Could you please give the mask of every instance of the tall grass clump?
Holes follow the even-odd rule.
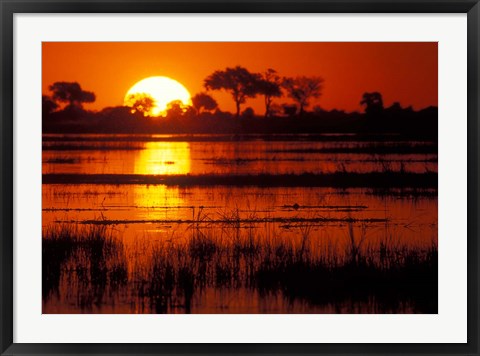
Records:
[[[127,283],[127,263],[122,241],[113,235],[111,230],[103,226],[55,225],[44,230],[42,242],[42,278],[44,299],[53,293],[58,295],[60,291],[71,291],[72,285],[76,293],[76,297],[80,304],[87,307],[93,303],[101,303],[105,292],[115,290]]]
[[[295,227],[299,231],[295,238],[287,238],[271,232],[266,236],[252,227],[242,225],[237,218],[238,212],[224,215],[224,226],[219,229],[210,228],[208,217],[200,211],[191,227],[182,236],[160,241],[141,239],[133,246],[126,246],[103,226],[64,226],[46,230],[43,238],[44,298],[48,298],[53,292],[64,291],[67,286],[80,297],[73,301],[81,307],[105,304],[109,294],[121,293],[127,302],[142,310],[154,313],[182,312],[189,313],[195,310],[208,290],[249,290],[259,294],[280,296],[288,302],[300,301],[309,305],[339,305],[343,303],[374,303],[378,312],[395,312],[407,304],[414,313],[437,313],[437,245],[417,247],[385,238],[381,241],[369,242],[366,236],[366,227],[354,229],[353,224],[347,225],[347,234],[334,245],[322,242],[313,226],[303,223]]]

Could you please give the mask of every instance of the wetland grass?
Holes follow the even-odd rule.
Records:
[[[422,248],[390,243],[388,239],[373,244],[365,242],[365,235],[355,236],[353,227],[349,228],[348,238],[337,246],[322,245],[309,224],[299,225],[298,239],[288,239],[275,236],[262,236],[256,229],[243,226],[232,216],[222,229],[211,229],[199,223],[209,218],[198,212],[186,235],[160,241],[141,239],[133,246],[126,246],[112,229],[101,225],[65,225],[45,229],[43,239],[43,267],[44,301],[54,294],[60,297],[71,298],[70,303],[76,304],[79,312],[107,303],[112,303],[112,295],[123,295],[125,302],[150,313],[192,312],[206,289],[223,290],[253,290],[262,295],[278,295],[288,301],[300,301],[309,305],[339,305],[346,302],[357,303],[374,300],[377,312],[397,312],[407,302],[414,313],[437,313],[437,248],[434,244]]]

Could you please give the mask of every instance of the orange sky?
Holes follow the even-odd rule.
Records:
[[[203,90],[203,79],[216,70],[239,65],[255,72],[261,72],[268,68],[276,69],[281,76],[311,75],[322,76],[325,80],[323,95],[309,106],[319,105],[325,109],[342,109],[348,111],[360,110],[359,100],[365,91],[378,91],[383,94],[385,106],[397,100],[404,106],[412,105],[416,109],[432,105],[437,106],[438,66],[437,43],[339,43],[289,42],[239,43],[199,42],[195,43],[143,42],[74,42],[58,43],[43,43],[42,52],[43,94],[49,94],[48,86],[57,81],[78,81],[84,90],[94,91],[97,98],[95,103],[85,105],[86,109],[99,110],[108,106],[122,105],[124,96],[130,87],[143,78],[154,76],[167,76],[181,82],[193,95]],[[210,94],[216,98],[222,110],[234,112],[234,105],[230,95],[215,91]],[[260,115],[264,112],[263,99],[249,99],[243,109],[250,106]],[[278,104],[289,102],[285,97],[275,100]]]

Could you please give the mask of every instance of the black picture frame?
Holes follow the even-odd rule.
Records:
[[[82,1],[50,0],[0,0],[1,20],[1,89],[0,104],[2,116],[0,122],[1,205],[0,272],[0,316],[1,320],[0,349],[2,355],[44,355],[63,354],[67,355],[93,354],[97,355],[130,354],[140,355],[153,354],[213,354],[218,355],[235,354],[240,355],[285,354],[347,354],[351,355],[380,354],[432,354],[479,355],[479,297],[479,262],[478,225],[479,181],[478,176],[480,140],[479,131],[479,87],[480,7],[479,0],[302,0],[232,0],[139,0],[86,0]],[[14,236],[13,223],[13,188],[15,184],[13,174],[14,157],[13,146],[13,18],[15,13],[179,13],[183,12],[194,13],[467,13],[468,69],[468,250],[468,342],[464,344],[220,344],[22,344],[13,342],[13,240]]]

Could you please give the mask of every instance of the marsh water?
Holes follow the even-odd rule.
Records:
[[[407,251],[426,251],[437,245],[437,184],[402,184],[402,176],[419,177],[437,174],[437,147],[435,142],[406,141],[385,137],[367,140],[351,135],[216,136],[212,135],[43,135],[43,183],[42,198],[44,236],[49,231],[71,227],[75,229],[99,228],[118,243],[119,252],[102,257],[100,274],[105,276],[100,283],[95,278],[94,259],[83,250],[66,254],[58,264],[58,276],[43,294],[43,313],[407,313],[435,312],[436,301],[415,300],[415,296],[396,296],[371,289],[362,294],[325,292],[325,298],[313,297],[260,283],[260,269],[270,257],[257,257],[266,251],[279,258],[279,246],[312,261],[328,260],[331,266],[341,266],[355,250],[355,259],[363,252],[368,263],[384,264],[382,248],[393,255]],[[167,294],[163,285],[154,299],[149,279],[157,278],[151,261],[173,256],[172,268],[180,277],[190,270],[191,288],[171,286]],[[327,175],[334,181],[337,173],[342,179],[375,173],[370,184],[315,184],[315,178]],[[231,260],[230,247],[240,246],[240,241],[268,247],[261,250],[252,247],[235,261]],[[276,175],[288,179],[288,184],[271,183]],[[228,274],[223,270],[231,264],[241,277]],[[218,176],[234,177],[226,183],[208,179]],[[391,186],[385,180],[378,186],[374,179],[393,176]],[[244,259],[248,253],[252,254],[252,273]],[[311,186],[303,180],[305,173],[314,182]],[[158,177],[158,181],[143,181],[144,176]],[[306,284],[323,284],[321,280],[308,280]],[[342,281],[336,281],[335,288],[343,290]],[[195,250],[195,267],[188,260],[193,254]],[[249,184],[244,183],[246,177],[253,177]],[[196,180],[181,181],[182,176]],[[187,256],[182,255],[182,249],[189,250]],[[81,274],[88,270],[89,278]]]

